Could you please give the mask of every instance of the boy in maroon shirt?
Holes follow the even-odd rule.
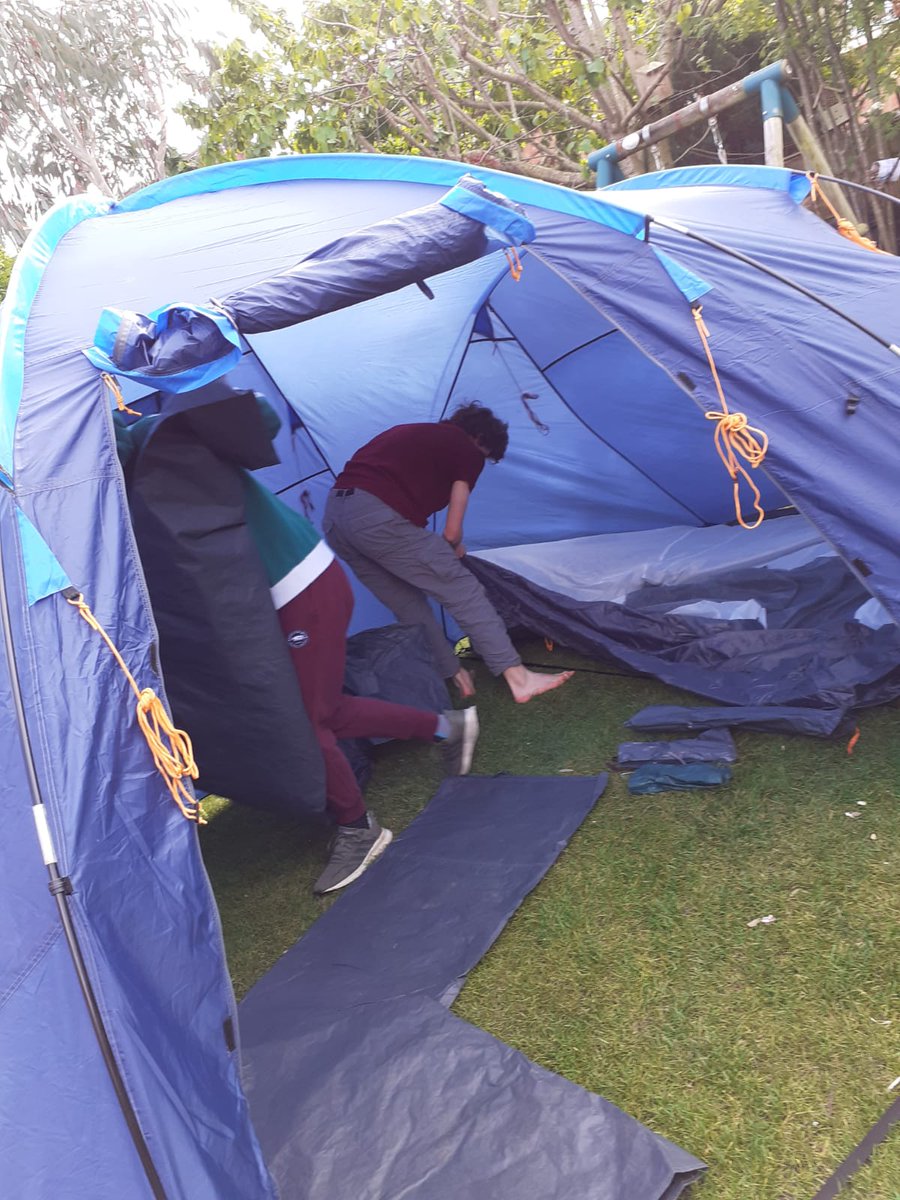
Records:
[[[566,682],[572,671],[550,674],[532,672],[523,665],[498,614],[491,605],[480,583],[459,561],[464,555],[463,522],[469,498],[488,458],[499,463],[508,445],[508,428],[490,410],[475,403],[458,408],[447,421],[399,425],[377,436],[355,453],[337,479],[326,506],[323,528],[330,545],[360,579],[403,623],[423,625],[443,676],[453,679],[463,696],[473,695],[474,685],[469,672],[461,668],[428,603],[429,596],[448,610],[466,632],[492,673],[504,677],[516,702],[523,703]],[[447,515],[442,536],[426,529],[430,516],[446,508]]]

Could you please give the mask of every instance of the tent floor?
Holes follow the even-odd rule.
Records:
[[[518,1052],[447,1011],[471,970],[527,894],[543,877],[602,792],[606,777],[470,777],[446,781],[424,812],[397,838],[388,853],[302,937],[256,985],[241,1004],[244,1082],[257,1134],[283,1200],[460,1200],[489,1195],[492,1200],[520,1200],[523,1196],[572,1200],[672,1200],[704,1169],[701,1162],[638,1123],[605,1100],[535,1065]]]

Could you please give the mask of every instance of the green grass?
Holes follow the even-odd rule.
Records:
[[[898,708],[888,707],[862,714],[862,737],[851,758],[844,744],[776,735],[737,734],[740,760],[728,788],[633,798],[617,776],[555,867],[519,910],[489,954],[473,972],[454,1010],[539,1062],[615,1102],[632,1115],[709,1162],[709,1175],[694,1193],[701,1200],[808,1200],[893,1099],[886,1086],[900,1073],[900,909],[897,883],[900,839]],[[236,991],[242,995],[324,908],[309,892],[325,855],[326,833],[214,801],[203,837],[204,853],[220,907]],[[596,773],[630,735],[621,722],[648,703],[698,702],[652,681],[582,672],[561,691],[520,708],[479,669],[479,710],[483,730],[474,768],[480,773]],[[381,749],[368,799],[384,824],[399,830],[421,809],[439,783],[438,763],[428,747],[395,744]],[[900,1200],[900,1128],[844,1193],[852,1200]],[[749,930],[747,920],[770,913],[777,923]]]

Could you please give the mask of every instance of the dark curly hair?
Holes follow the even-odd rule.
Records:
[[[475,402],[458,407],[447,420],[456,425],[480,444],[489,459],[496,463],[503,458],[507,449],[509,440],[507,423],[503,422],[489,409]]]

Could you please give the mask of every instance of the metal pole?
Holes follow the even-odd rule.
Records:
[[[0,537],[0,615],[9,676],[20,742],[31,796],[32,810],[43,859],[49,875],[49,890],[55,899],[59,916],[94,1033],[117,1099],[153,1196],[155,1200],[166,1200],[166,1193],[152,1159],[113,1052],[92,986],[67,901],[73,889],[69,879],[61,874],[41,794],[26,717],[17,665],[4,567],[2,537]],[[15,503],[10,495],[7,503]]]
[[[752,94],[760,91],[767,81],[777,87],[790,76],[790,66],[785,60],[764,68],[725,88],[701,98],[674,112],[591,153],[588,158],[588,167],[598,172],[598,185],[600,176],[600,164],[607,160],[616,164],[640,150],[667,138],[739,103]]]
[[[782,90],[777,81],[770,79],[765,79],[760,88],[760,96],[762,111],[764,142],[764,157],[766,165],[782,168],[784,164],[784,132]]]
[[[835,174],[822,148],[809,125],[801,114],[795,101],[787,89],[782,89],[782,104],[784,120],[789,132],[807,167],[820,175],[831,177]],[[841,188],[829,183],[822,185],[830,201],[841,215],[849,220],[863,232],[867,230]]]

